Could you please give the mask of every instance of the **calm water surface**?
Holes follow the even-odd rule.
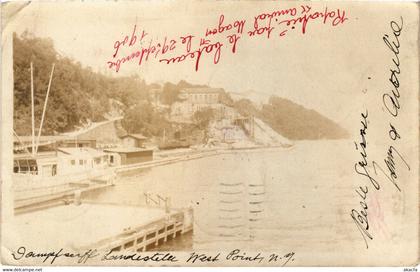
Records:
[[[129,176],[119,176],[116,186],[88,194],[87,198],[91,200],[126,204],[145,205],[145,192],[171,198],[172,207],[194,207],[194,233],[164,245],[164,249],[183,250],[190,248],[197,250],[215,250],[221,248],[234,248],[239,246],[243,249],[279,250],[322,249],[335,250],[340,248],[340,241],[358,239],[358,234],[353,225],[342,223],[349,221],[345,213],[354,202],[353,166],[353,162],[348,159],[354,147],[347,141],[298,142],[292,149],[242,151],[157,167]]]

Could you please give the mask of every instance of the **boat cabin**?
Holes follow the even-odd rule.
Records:
[[[14,163],[13,172],[19,174],[28,174],[49,177],[57,175],[58,163],[58,158],[55,152],[41,152],[33,156],[30,154],[15,154],[14,159]]]
[[[103,169],[108,166],[108,154],[92,148],[86,147],[71,147],[61,148],[61,147],[57,149],[58,153],[59,162],[59,168],[60,174],[64,174],[63,175],[76,173],[85,172],[93,170]]]
[[[17,174],[26,174],[35,175],[41,177],[61,176],[78,173],[89,172],[93,170],[98,170],[106,168],[108,165],[108,154],[89,147],[62,147],[52,151],[38,151],[37,154],[33,155],[29,152],[25,153],[14,153],[14,165],[13,172]]]

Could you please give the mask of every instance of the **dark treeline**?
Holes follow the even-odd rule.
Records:
[[[166,119],[152,108],[148,100],[150,89],[163,88],[162,101],[169,105],[177,101],[179,92],[182,88],[199,86],[181,80],[177,85],[168,82],[162,85],[156,84],[148,84],[137,75],[117,78],[106,76],[93,70],[89,67],[83,67],[80,63],[59,54],[55,49],[52,39],[39,38],[25,32],[21,36],[14,35],[14,129],[20,135],[29,135],[31,131],[31,91],[30,63],[33,62],[34,71],[35,107],[35,118],[36,128],[39,127],[50,74],[53,62],[55,67],[42,134],[54,134],[74,130],[78,126],[89,121],[102,121],[109,112],[115,111],[112,101],[118,101],[118,109],[123,115],[127,114],[128,119],[123,121],[123,127],[132,132],[142,132],[150,135],[157,134],[161,129],[158,124],[165,126]],[[154,127],[151,122],[156,122]]]
[[[338,139],[348,137],[348,132],[337,124],[314,110],[310,110],[287,99],[281,98],[276,96],[272,96],[267,103],[258,108],[249,99],[242,99],[235,102],[235,107],[242,115],[247,116],[253,115],[259,118],[269,125],[275,131],[289,139],[296,140]]]
[[[137,77],[122,78],[114,79],[95,72],[89,67],[85,68],[78,62],[58,54],[54,48],[52,40],[33,37],[29,34],[25,33],[20,36],[14,36],[14,121],[14,128],[19,135],[30,134],[31,124],[31,89],[30,63],[33,62],[34,71],[35,109],[36,127],[38,127],[41,119],[43,105],[45,100],[49,77],[53,62],[55,67],[44,125],[43,132],[48,134],[67,131],[88,120],[95,121],[100,121],[104,119],[104,114],[110,110],[110,105],[108,97],[115,97],[122,102],[130,103],[135,98],[140,98],[146,94],[147,85],[144,81]],[[133,90],[145,90],[136,92]]]

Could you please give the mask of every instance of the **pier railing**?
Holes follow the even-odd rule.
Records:
[[[168,197],[164,197],[158,194],[156,194],[154,195],[148,192],[144,193],[146,205],[149,206],[153,206],[161,207],[165,208],[166,212],[169,212],[171,207],[170,206],[170,198]]]
[[[100,250],[125,251],[137,251],[139,252],[148,250],[150,247],[154,247],[166,242],[168,239],[172,239],[179,235],[181,235],[192,230],[193,228],[193,209],[191,208],[186,209],[171,213],[160,219],[147,224],[132,229],[130,228],[117,235],[98,242],[93,245],[89,245],[87,248],[96,248]]]

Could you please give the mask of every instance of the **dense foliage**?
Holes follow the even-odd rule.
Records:
[[[18,134],[29,134],[31,127],[31,84],[30,63],[33,62],[34,72],[34,86],[36,127],[39,126],[47,90],[48,83],[53,62],[55,66],[44,126],[43,132],[51,133],[56,131],[60,132],[68,130],[86,120],[102,120],[102,114],[109,110],[109,105],[106,94],[110,92],[111,84],[110,80],[103,76],[94,72],[89,68],[82,68],[81,64],[57,54],[51,40],[35,38],[25,33],[20,38],[14,35],[14,127]]]
[[[35,118],[36,128],[39,127],[52,65],[55,63],[55,67],[42,134],[48,134],[59,133],[74,130],[78,126],[90,122],[103,120],[106,115],[115,110],[112,101],[118,101],[118,110],[126,117],[122,124],[127,131],[134,133],[143,133],[147,135],[159,135],[167,123],[162,113],[156,112],[149,101],[149,89],[162,88],[159,84],[148,84],[137,75],[116,78],[107,76],[94,71],[89,67],[82,67],[80,63],[61,55],[55,50],[52,40],[34,37],[24,32],[21,36],[14,35],[14,129],[20,135],[29,135],[31,131],[31,86],[30,63],[33,62],[34,71],[35,107]],[[177,101],[179,91],[183,88],[196,86],[180,80],[179,84],[165,83],[163,87],[163,98],[164,102],[169,105]]]
[[[202,130],[206,129],[211,121],[214,120],[215,116],[214,110],[211,108],[206,108],[195,112],[192,117],[193,121],[197,126],[198,128]]]
[[[277,132],[287,138],[294,140],[336,139],[344,138],[348,136],[348,132],[334,122],[314,110],[310,110],[287,99],[281,98],[273,95],[265,105],[264,103],[259,110],[249,99],[242,99],[234,102],[234,106],[238,112],[245,116],[255,116],[261,119]]]
[[[166,120],[162,114],[156,111],[150,103],[143,102],[127,110],[124,115],[124,119],[122,121],[122,125],[128,133],[140,133],[147,137],[154,136],[162,136],[165,129],[169,131],[171,128],[171,124]]]
[[[76,127],[92,121],[100,121],[112,113],[125,115],[122,124],[123,128],[131,133],[141,133],[148,137],[153,136],[162,137],[163,131],[185,131],[184,125],[171,123],[166,118],[170,106],[179,100],[179,93],[183,88],[194,87],[209,87],[205,85],[193,85],[183,80],[176,84],[165,82],[162,87],[158,84],[148,84],[137,75],[122,77],[110,77],[94,71],[89,67],[83,67],[80,63],[61,55],[55,50],[52,40],[34,37],[25,32],[20,36],[14,36],[14,128],[18,135],[29,135],[31,131],[31,87],[30,62],[34,66],[35,111],[36,127],[39,126],[52,65],[55,63],[55,67],[42,134],[51,134],[74,130]],[[220,99],[225,105],[232,106],[243,116],[255,116],[260,118],[278,132],[289,139],[332,139],[346,137],[348,133],[332,121],[313,110],[309,110],[289,100],[273,96],[267,104],[258,109],[251,100],[245,99],[233,101],[228,92],[223,92]],[[213,113],[209,110],[196,113],[193,118],[196,129],[204,129],[213,117]],[[162,88],[161,101],[167,108],[159,109],[155,108],[149,100],[149,90]],[[189,127],[186,131],[192,132]]]
[[[181,90],[185,88],[196,87],[209,87],[205,85],[194,85],[187,82],[183,80],[182,80],[177,84],[175,84],[168,82],[163,85],[163,90],[161,99],[163,104],[169,105],[169,106],[178,101],[180,101],[179,95]]]

